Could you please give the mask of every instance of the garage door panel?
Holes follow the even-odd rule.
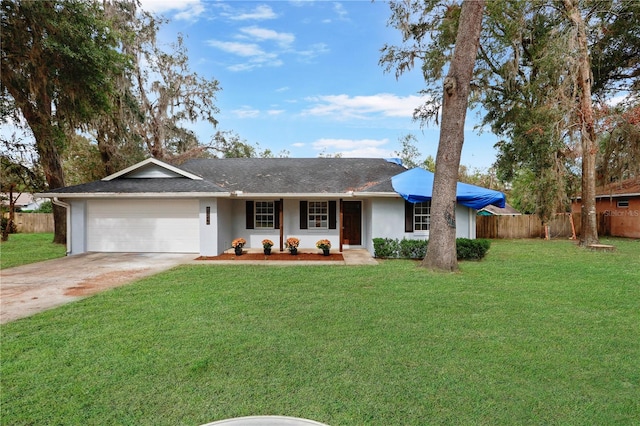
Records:
[[[94,200],[88,203],[87,216],[87,246],[89,251],[126,252],[199,252],[199,231],[198,208],[199,204],[197,200],[132,200],[120,201]]]

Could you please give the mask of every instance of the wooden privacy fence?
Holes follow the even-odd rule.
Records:
[[[14,221],[18,233],[50,233],[54,232],[54,221],[52,213],[15,213],[15,221]],[[8,218],[8,213],[4,215]]]
[[[476,238],[506,239],[533,238],[540,238],[543,231],[541,222],[537,215],[517,215],[513,216],[476,216]]]
[[[507,239],[532,238],[545,238],[545,230],[542,222],[537,215],[517,215],[513,216],[476,216],[476,238]],[[571,223],[571,219],[573,219],[576,235],[579,235],[581,230],[581,216],[578,214],[569,215],[571,214],[556,214],[547,225],[549,226],[549,238],[570,238],[573,234]],[[599,212],[598,217],[598,234],[602,236],[606,235],[610,235],[610,228],[611,218]]]

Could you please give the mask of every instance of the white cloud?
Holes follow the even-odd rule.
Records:
[[[309,4],[313,4],[315,0],[289,0],[289,4],[296,7],[301,7]]]
[[[335,4],[334,2],[334,10],[337,14],[340,20],[348,20],[348,13],[345,9],[343,5],[340,3],[336,2]]]
[[[207,45],[238,56],[246,58],[250,58],[249,62],[233,64],[227,68],[232,71],[246,71],[265,66],[276,67],[283,65],[283,61],[279,57],[279,52],[290,50],[291,45],[295,40],[295,36],[290,33],[279,32],[269,29],[253,26],[240,29],[240,33],[234,37],[239,40],[251,40],[249,41],[227,41],[211,39],[207,41]],[[277,44],[280,51],[266,51],[260,43],[273,41]]]
[[[263,111],[260,110],[247,105],[244,105],[239,108],[230,111],[237,118],[243,119],[252,118],[256,118],[262,115]],[[275,109],[271,109],[264,111],[264,114],[271,117],[280,115],[286,112],[285,110]]]
[[[386,93],[367,96],[350,96],[345,94],[337,95],[330,95],[313,97],[306,100],[313,104],[303,111],[303,115],[332,117],[338,119],[349,119],[353,118],[364,119],[378,117],[402,117],[411,118],[415,108],[424,102],[424,99],[414,95],[404,97]]]
[[[241,118],[254,118],[259,116],[260,114],[260,110],[247,106],[243,106],[239,109],[236,109],[231,111],[236,117]]]
[[[343,4],[339,2],[333,2],[333,10],[337,16],[337,21],[350,21],[349,15],[348,11],[344,8]],[[326,24],[330,24],[336,20],[332,18],[326,18],[321,20],[321,23]]]
[[[327,44],[323,43],[314,43],[306,50],[297,51],[296,53],[300,56],[305,60],[309,60],[314,58],[322,54],[325,54],[331,51],[330,50]]]
[[[186,10],[185,10],[178,13],[173,17],[177,20],[192,21],[198,20],[197,19],[205,10],[204,6],[200,5],[194,5],[194,6]]]
[[[236,64],[228,66],[227,69],[234,72],[250,71],[256,68],[260,68],[265,66],[272,67],[278,67],[283,65],[282,61],[278,59],[268,60],[262,58],[253,60],[247,63]]]
[[[290,33],[280,33],[276,31],[268,29],[267,29],[254,26],[250,27],[241,28],[240,32],[260,41],[274,41],[284,48],[288,48],[295,40],[295,36]]]
[[[248,71],[265,66],[276,67],[283,65],[282,55],[296,55],[303,61],[307,61],[330,51],[325,43],[318,43],[311,45],[308,49],[299,51],[294,48],[296,37],[294,33],[288,32],[281,32],[255,25],[239,28],[237,33],[228,35],[234,40],[224,40],[214,39],[206,41],[209,45],[229,53],[246,58],[251,58],[250,62],[235,63],[226,68],[232,71]],[[249,12],[241,14],[234,13],[233,9],[225,7],[221,16],[235,20],[276,18],[277,16],[269,6],[261,5]]]
[[[392,150],[384,147],[390,140],[386,139],[318,139],[311,144],[313,149],[327,154],[340,154],[344,157],[371,158],[389,157],[393,156]]]
[[[235,20],[260,20],[273,19],[277,17],[277,16],[270,6],[266,5],[258,5],[253,11],[242,13],[235,15],[229,15],[230,19]]]
[[[208,40],[207,44],[213,47],[215,47],[226,52],[234,54],[240,56],[246,57],[261,56],[266,54],[260,47],[260,46],[254,43],[247,43],[226,41],[212,40]]]
[[[194,20],[204,12],[205,10],[202,0],[141,0],[141,8],[146,11],[156,14],[162,14],[171,11],[178,11],[173,17],[178,20]]]
[[[232,71],[244,71],[259,67],[265,66],[276,67],[280,66],[284,63],[279,59],[277,54],[266,52],[257,44],[253,43],[247,43],[228,41],[212,40],[208,40],[207,44],[211,46],[240,57],[249,58],[249,62],[229,66],[228,69]]]

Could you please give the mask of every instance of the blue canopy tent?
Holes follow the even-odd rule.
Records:
[[[434,177],[433,173],[421,168],[414,168],[400,174],[392,177],[391,181],[393,189],[407,201],[413,203],[430,201],[432,197],[432,193]],[[501,192],[480,187],[474,185],[457,182],[456,199],[458,203],[467,207],[479,210],[488,205],[493,205],[503,208],[505,207],[506,199],[505,195]]]

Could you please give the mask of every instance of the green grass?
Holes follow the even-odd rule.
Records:
[[[640,241],[614,240],[615,253],[595,253],[576,248],[570,241],[494,241],[485,261],[461,263],[461,274],[435,274],[416,267],[413,261],[391,260],[374,267],[312,266],[186,266],[41,314],[1,326],[2,424],[69,424],[196,425],[228,417],[273,414],[310,418],[332,425],[414,425],[437,424],[507,425],[636,425],[640,423]]]
[[[10,234],[8,241],[0,243],[0,269],[4,269],[12,267],[65,256],[66,252],[66,246],[62,244],[53,244],[53,233],[37,233],[35,234]]]

